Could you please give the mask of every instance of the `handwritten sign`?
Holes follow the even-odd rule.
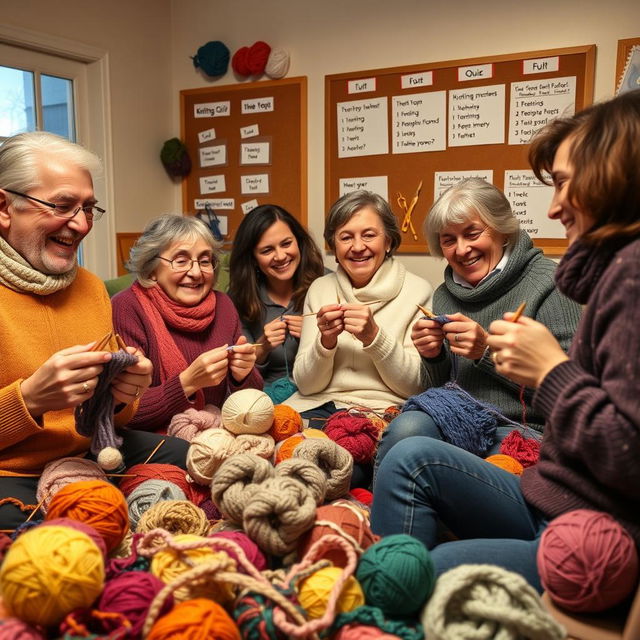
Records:
[[[198,133],[198,139],[200,143],[204,143],[215,139],[216,135],[214,127],[209,129],[205,130]]]
[[[270,160],[270,142],[255,142],[253,143],[241,143],[240,165],[263,164],[269,164]]]
[[[436,199],[449,188],[463,179],[470,178],[478,178],[483,179],[491,184],[493,183],[493,170],[487,169],[485,170],[469,170],[457,171],[435,172],[434,177],[434,199]]]
[[[218,175],[214,176],[205,176],[199,178],[200,188],[200,193],[204,194],[222,192],[226,191],[225,176],[223,175]]]
[[[249,99],[241,101],[241,114],[260,113],[265,113],[274,111],[274,97],[265,97],[263,98]]]
[[[257,136],[259,135],[259,129],[258,124],[248,126],[240,128],[240,138],[244,139]]]
[[[433,83],[433,71],[426,71],[426,72],[402,75],[401,78],[401,88],[404,89],[416,88],[424,86],[431,86]]]
[[[387,97],[380,98],[338,103],[337,107],[338,123],[337,129],[338,139],[338,157],[350,157],[383,154],[387,154],[389,149],[388,142]]]
[[[393,96],[392,129],[392,146],[393,153],[412,153],[428,151],[438,151],[446,149],[446,91],[424,93]]]
[[[505,85],[493,85],[466,89],[449,90],[449,133],[448,140],[449,146],[472,146],[487,144],[503,144],[505,137]]]
[[[341,197],[346,194],[358,190],[366,190],[376,193],[388,201],[388,176],[374,176],[372,177],[342,178],[339,181],[339,196]]]
[[[459,82],[483,79],[489,79],[493,77],[493,64],[485,64],[481,65],[477,65],[461,67],[458,68],[458,80]]]
[[[254,199],[251,200],[240,204],[241,209],[245,215],[247,214],[259,205],[258,200]]]
[[[229,116],[231,111],[230,105],[230,101],[222,101],[220,102],[213,102],[197,104],[194,105],[194,118],[205,118],[214,117]]]
[[[225,165],[227,161],[226,145],[217,145],[215,146],[203,147],[199,149],[200,163],[200,167],[206,167],[220,165]]]
[[[351,94],[367,92],[371,92],[376,90],[376,78],[369,78],[367,79],[362,79],[349,81],[347,85],[347,90],[348,94]]]
[[[269,193],[269,174],[258,174],[256,175],[245,175],[240,177],[241,183],[241,193],[244,195],[262,193]]]
[[[209,205],[213,210],[231,210],[235,209],[235,198],[201,198],[194,200],[194,208],[197,210],[205,209],[205,205]]]
[[[557,72],[559,69],[559,56],[542,58],[523,60],[523,75],[535,74],[553,72]]]

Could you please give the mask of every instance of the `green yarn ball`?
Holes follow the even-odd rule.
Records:
[[[435,583],[435,574],[432,559],[425,545],[415,538],[405,534],[389,535],[370,547],[361,556],[356,575],[365,595],[366,603],[379,608],[389,616],[408,616],[417,613],[424,605],[432,593]]]

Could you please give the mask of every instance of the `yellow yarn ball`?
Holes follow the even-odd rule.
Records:
[[[0,587],[5,607],[10,615],[16,617],[29,624],[47,627],[57,625],[73,610],[90,607],[103,590],[105,576],[103,554],[87,534],[69,527],[52,525],[34,528],[19,536],[9,549],[0,570]]]
[[[213,551],[210,547],[203,546],[197,548],[180,551],[171,548],[167,548],[157,552],[153,557],[150,566],[150,572],[166,584],[171,583],[176,578],[198,565],[218,561],[233,565],[229,570],[235,571],[235,561],[230,560],[226,553]],[[208,598],[222,604],[230,602],[234,598],[233,586],[229,584],[215,581],[212,574],[189,582],[173,592],[176,601],[180,602],[196,598]],[[173,537],[175,542],[184,543],[202,541],[203,537],[191,534],[182,534]]]
[[[343,573],[343,569],[336,567],[326,567],[314,573],[302,582],[299,588],[298,599],[300,604],[305,610],[311,619],[316,619],[322,617],[326,610],[331,590]],[[365,603],[364,594],[358,582],[354,577],[350,576],[343,587],[337,602],[336,613],[343,613],[351,611]]]
[[[311,428],[306,428],[302,430],[302,435],[306,438],[328,438],[325,432],[319,429]]]
[[[235,392],[228,396],[222,407],[221,414],[222,423],[227,430],[237,435],[242,434],[261,434],[267,432],[272,426],[274,419],[274,403],[266,393],[257,389],[249,388]]]

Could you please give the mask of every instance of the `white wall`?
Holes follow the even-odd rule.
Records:
[[[306,0],[172,0],[173,66],[173,92],[188,88],[237,82],[231,69],[221,79],[207,80],[194,70],[188,57],[208,40],[222,40],[232,52],[257,40],[287,48],[292,56],[289,76],[307,75],[309,80],[309,215],[310,227],[316,239],[321,240],[324,215],[324,75],[352,71],[552,48],[597,44],[595,98],[605,98],[613,93],[617,39],[640,36],[640,2],[636,0],[566,0],[519,2],[512,0],[459,0],[452,2],[436,0],[328,0],[313,2]],[[443,261],[423,256],[401,256],[408,268],[437,284],[442,281]],[[180,123],[176,103],[174,122]]]

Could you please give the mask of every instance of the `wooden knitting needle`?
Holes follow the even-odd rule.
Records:
[[[89,350],[93,352],[102,350],[108,343],[114,333],[111,331],[108,333],[93,346],[93,347]]]
[[[383,300],[373,300],[375,301],[371,301],[363,303],[361,304],[364,306],[372,305],[377,303],[386,302]],[[304,314],[300,317],[306,317],[310,316],[317,315],[317,312],[311,312],[309,313]]]
[[[121,336],[117,333],[116,332],[115,337],[116,341],[120,349],[126,351],[127,347],[126,343],[124,341]]]
[[[237,346],[247,346],[247,344],[243,344],[245,345],[231,345],[226,348],[226,351],[231,351]],[[262,346],[263,343],[250,343],[249,346],[253,346],[255,347]]]
[[[162,439],[157,445],[144,462],[143,464],[147,464],[155,454],[165,442],[165,439]]]
[[[523,301],[519,306],[514,313],[513,317],[511,318],[510,322],[517,322],[521,316],[526,306],[526,301]]]
[[[437,317],[436,315],[421,305],[419,304],[415,304],[418,308],[427,318],[432,319]]]
[[[423,185],[422,179],[419,184],[415,194],[411,202],[406,210],[406,213],[401,226],[401,231],[406,232],[411,224],[412,233],[417,241],[417,237],[411,223],[411,216],[419,198],[420,193]]]
[[[48,497],[50,492],[46,492],[43,498],[42,499],[28,517],[25,521],[25,523],[27,523],[32,520],[32,519],[35,515],[37,511],[39,511]]]

